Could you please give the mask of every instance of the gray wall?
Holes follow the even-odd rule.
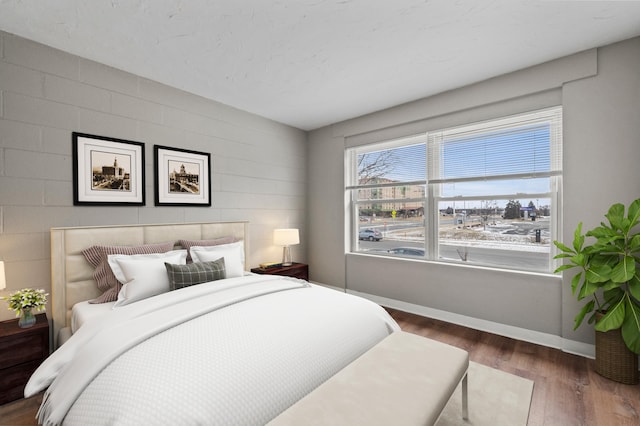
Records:
[[[538,336],[558,336],[554,343],[566,350],[581,352],[592,341],[593,332],[587,325],[573,332],[573,318],[579,307],[570,292],[570,274],[564,277],[542,274],[530,274],[464,266],[381,258],[356,254],[345,254],[345,231],[349,225],[345,219],[344,164],[344,145],[353,145],[511,114],[554,105],[563,105],[564,112],[563,240],[569,241],[579,220],[589,227],[596,226],[612,202],[627,203],[640,196],[640,102],[640,38],[591,50],[435,96],[316,130],[309,134],[309,191],[308,208],[310,245],[308,252],[312,280],[403,303],[448,313],[532,332]]]
[[[281,259],[281,248],[273,246],[271,232],[275,227],[300,227],[302,244],[293,248],[294,260],[306,260],[306,133],[302,131],[133,75],[5,33],[0,32],[0,259],[5,260],[8,287],[0,296],[23,287],[50,288],[49,228],[64,226],[245,220],[250,221],[251,265]],[[146,161],[146,207],[73,207],[71,139],[72,131],[144,142]],[[153,148],[155,144],[207,152],[212,155],[212,207],[154,207]],[[4,302],[0,302],[0,320],[14,317]]]

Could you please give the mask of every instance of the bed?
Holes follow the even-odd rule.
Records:
[[[55,351],[36,371],[25,388],[25,397],[46,390],[38,416],[42,424],[266,424],[399,328],[385,310],[370,301],[292,278],[250,274],[248,222],[227,222],[68,228],[51,229],[52,265],[52,316]],[[154,265],[167,256],[184,257],[181,241],[196,243],[188,253],[198,257],[202,264],[215,263],[219,248],[198,247],[197,242],[224,239],[234,241],[216,245],[233,248],[233,256],[224,254],[228,277],[134,299],[118,307],[121,293],[136,294],[122,288],[116,301],[91,305],[86,302],[102,296],[94,277],[95,268],[88,263],[83,251],[97,245],[138,246],[171,242],[171,250],[153,259]],[[127,284],[148,282],[156,271],[148,259],[135,259],[135,254],[109,257],[123,267]],[[237,249],[242,259],[242,272],[237,274],[235,262]],[[182,271],[186,262],[170,266]]]

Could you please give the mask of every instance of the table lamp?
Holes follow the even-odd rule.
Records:
[[[283,246],[283,253],[282,266],[289,266],[293,264],[291,257],[290,245],[294,245],[299,244],[299,233],[298,229],[274,229],[274,244],[277,245]]]

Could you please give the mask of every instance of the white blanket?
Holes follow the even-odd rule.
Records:
[[[399,327],[382,308],[366,300],[295,280],[272,276],[249,276],[204,284],[165,294],[114,310],[112,314],[87,323],[34,373],[25,391],[27,395],[39,392],[50,383],[38,419],[45,424],[202,424],[238,425],[266,423]]]

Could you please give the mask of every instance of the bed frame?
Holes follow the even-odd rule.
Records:
[[[237,240],[243,240],[245,253],[245,269],[249,270],[250,264],[249,260],[248,221],[239,222],[214,222],[167,224],[127,225],[79,227],[51,228],[51,286],[53,338],[53,347],[57,348],[64,338],[58,340],[61,332],[68,335],[71,321],[71,309],[75,303],[92,299],[100,295],[97,285],[93,277],[93,269],[82,254],[82,250],[95,245],[124,245],[129,246],[173,241],[176,248],[180,239],[196,240],[232,236]]]

